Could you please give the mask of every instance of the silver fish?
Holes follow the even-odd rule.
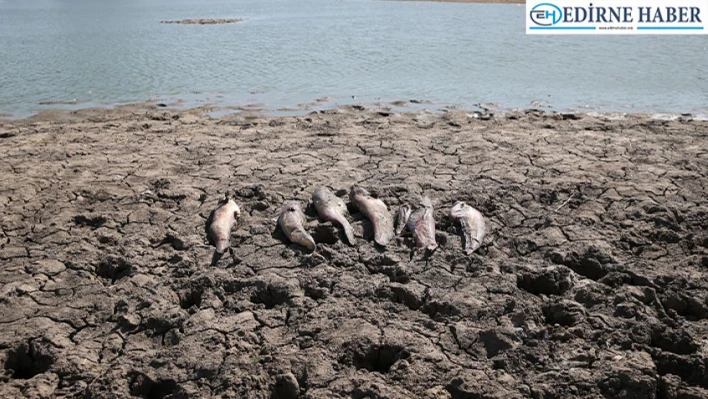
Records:
[[[213,244],[216,246],[216,253],[223,254],[226,249],[230,247],[230,238],[231,230],[236,223],[236,219],[240,214],[240,209],[233,199],[230,199],[227,194],[225,199],[217,209],[212,213],[211,222],[208,228],[208,235]]]
[[[350,245],[355,245],[354,231],[346,218],[348,212],[344,201],[332,193],[328,188],[323,186],[316,189],[314,192],[312,197],[314,205],[318,213],[323,220],[339,224],[343,227],[345,235]]]
[[[435,226],[434,211],[432,201],[426,196],[421,198],[420,205],[410,216],[406,225],[413,234],[418,248],[424,248],[431,251],[436,249],[438,245],[435,239]]]
[[[311,250],[314,250],[316,246],[315,242],[311,235],[305,230],[304,225],[306,223],[307,219],[302,209],[301,203],[298,201],[291,201],[283,204],[278,220],[278,224],[290,241],[305,247]]]
[[[408,204],[401,204],[396,214],[395,223],[395,234],[400,235],[404,229],[411,215],[412,211]]]
[[[467,254],[471,254],[477,250],[480,247],[486,233],[486,228],[483,215],[478,211],[464,202],[458,202],[452,207],[450,215],[460,223],[462,228],[465,242],[464,243],[464,249]]]
[[[384,202],[379,199],[372,197],[368,191],[355,185],[350,192],[350,200],[359,210],[363,214],[372,222],[374,230],[374,239],[376,243],[382,246],[386,246],[394,237],[393,222],[392,218]]]

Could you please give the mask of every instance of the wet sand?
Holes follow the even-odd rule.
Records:
[[[557,114],[534,110],[498,115],[483,112],[405,113],[353,106],[294,117],[234,116],[212,120],[198,111],[131,108],[48,113],[29,120],[0,122],[0,288],[0,397],[166,398],[217,397],[232,398],[573,398],[708,398],[708,289],[707,122],[689,120],[660,121],[636,114],[619,121],[581,114]],[[355,183],[373,191],[392,209],[425,193],[435,201],[438,250],[428,258],[415,251],[411,237],[399,237],[386,250],[373,247],[371,225],[351,208],[357,246],[348,246],[340,230],[313,220],[307,228],[319,245],[313,255],[286,242],[274,219],[281,204],[290,198],[308,202],[315,187],[328,184],[342,196]],[[233,252],[211,267],[212,248],[205,239],[205,220],[228,189],[241,207],[242,216],[232,234]],[[488,234],[478,254],[464,255],[459,228],[447,215],[457,200],[468,201],[487,217]]]

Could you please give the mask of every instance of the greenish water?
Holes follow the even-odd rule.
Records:
[[[523,5],[392,2],[365,0],[139,0],[0,0],[0,113],[21,115],[56,105],[38,105],[42,102],[78,101],[73,107],[143,101],[158,98],[182,98],[194,105],[210,100],[223,105],[263,104],[267,108],[289,107],[328,95],[332,103],[386,100],[415,99],[432,101],[436,104],[469,107],[479,103],[494,103],[502,107],[551,106],[555,109],[575,108],[661,112],[705,112],[708,108],[708,36],[525,36]],[[163,24],[159,21],[191,18],[245,18],[246,22],[221,25],[193,25]]]

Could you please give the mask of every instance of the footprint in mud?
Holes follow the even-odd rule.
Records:
[[[73,218],[73,222],[78,226],[83,227],[90,227],[96,229],[103,225],[107,222],[107,218],[103,216],[92,216],[78,215]]]
[[[260,287],[254,291],[250,298],[250,301],[255,304],[260,304],[264,305],[266,309],[272,309],[289,302],[291,298],[295,295],[291,286],[284,284],[269,284],[264,287]]]
[[[56,360],[54,354],[51,353],[49,346],[42,342],[35,340],[30,340],[29,342],[20,344],[16,348],[9,351],[4,366],[4,370],[11,372],[12,378],[19,379],[29,379],[50,369]]]
[[[573,285],[571,277],[571,272],[567,267],[561,266],[555,266],[542,269],[538,271],[534,270],[522,270],[517,277],[517,286],[522,289],[533,294],[538,295],[542,294],[549,295],[561,295],[571,289]]]
[[[169,379],[159,380],[155,381],[146,375],[141,373],[133,373],[130,377],[130,392],[132,396],[147,398],[161,398],[186,399],[188,396],[178,384],[175,380]]]
[[[110,280],[112,285],[118,280],[131,275],[134,267],[125,259],[112,256],[109,256],[101,261],[94,272],[100,277]]]
[[[203,291],[199,289],[191,289],[193,290],[188,290],[179,294],[179,302],[181,308],[187,310],[193,307],[199,308],[202,302],[203,298]]]
[[[359,342],[350,346],[346,351],[340,362],[353,365],[356,369],[362,369],[383,374],[388,373],[394,364],[400,360],[409,359],[410,353],[403,346],[384,344],[375,344],[368,342]]]

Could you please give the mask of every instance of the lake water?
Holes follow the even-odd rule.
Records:
[[[215,101],[222,105],[262,104],[267,108],[289,107],[325,96],[331,97],[330,103],[365,102],[418,99],[443,105],[469,107],[479,103],[494,103],[502,107],[550,106],[554,109],[591,109],[705,113],[708,108],[708,36],[528,36],[524,34],[524,5],[439,3],[354,0],[0,0],[0,113],[19,115],[58,105],[40,106],[39,102],[78,101],[80,106],[143,101],[160,98],[184,98],[193,103]],[[221,25],[160,24],[164,21],[190,18],[245,18],[246,22]]]

